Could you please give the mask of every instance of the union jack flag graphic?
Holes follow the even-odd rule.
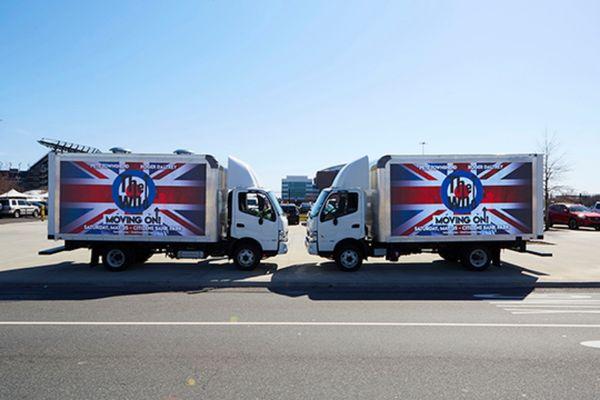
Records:
[[[391,231],[393,236],[515,235],[532,233],[532,162],[485,162],[471,163],[439,162],[437,163],[404,163],[391,165]]]
[[[206,165],[201,163],[173,163],[110,161],[102,162],[60,161],[60,199],[59,232],[66,234],[160,236],[197,236],[205,234],[206,177]]]

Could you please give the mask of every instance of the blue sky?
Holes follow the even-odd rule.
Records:
[[[573,168],[564,182],[578,191],[600,192],[600,176],[597,162],[600,145],[600,1],[500,1],[496,2],[362,1],[170,1],[96,1],[4,1],[0,3],[0,162],[33,163],[45,152],[34,140],[44,137],[64,139],[105,149],[119,145],[140,152],[169,152],[179,147],[214,155],[223,162],[230,153],[252,164],[265,185],[280,191],[280,178],[287,174],[312,174],[320,168],[368,155],[420,153],[419,141],[427,141],[427,154],[535,152],[544,131],[555,132]]]

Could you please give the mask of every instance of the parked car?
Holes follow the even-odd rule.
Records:
[[[590,206],[591,211],[593,211],[599,213],[600,213],[600,201],[596,202],[591,208]]]
[[[547,221],[547,227],[558,224],[566,225],[571,229],[577,229],[580,227],[593,227],[597,230],[600,230],[600,213],[592,211],[581,204],[566,204],[560,203],[551,205],[548,210]]]
[[[282,204],[281,206],[287,217],[288,223],[290,225],[297,225],[301,222],[299,218],[300,214],[299,210],[297,206],[293,204]]]
[[[302,202],[300,206],[300,213],[302,214],[306,214],[310,211],[312,204],[308,202]]]
[[[23,199],[0,199],[0,215],[5,216],[11,216],[15,218],[19,218],[23,216],[32,216],[36,218],[40,216],[40,208],[28,201]]]

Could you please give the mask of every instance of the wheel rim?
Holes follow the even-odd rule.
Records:
[[[355,267],[358,263],[359,259],[358,254],[355,250],[350,249],[346,249],[341,253],[340,257],[340,261],[343,267],[347,269],[351,269]]]
[[[16,218],[19,218],[20,216],[20,212],[18,211],[17,210],[14,214],[15,219]]]
[[[471,265],[476,268],[481,268],[487,264],[488,260],[488,256],[486,252],[482,249],[476,249],[470,252],[469,259]]]
[[[112,249],[114,250],[110,250],[107,254],[107,260],[110,267],[114,268],[118,268],[123,266],[125,262],[125,256],[124,251],[116,249]]]
[[[238,252],[238,254],[237,259],[238,263],[244,267],[249,267],[253,265],[255,261],[255,256],[254,252],[250,249],[246,248],[242,249]]]

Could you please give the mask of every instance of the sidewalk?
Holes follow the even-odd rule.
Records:
[[[558,245],[540,246],[539,250],[555,253],[553,258],[545,258],[505,251],[503,255],[503,267],[493,267],[483,272],[467,271],[460,265],[443,261],[437,255],[425,254],[404,257],[396,264],[377,259],[369,260],[357,273],[345,273],[337,270],[333,262],[306,254],[302,244],[304,227],[291,227],[290,253],[265,260],[262,266],[251,272],[239,271],[224,258],[199,262],[170,260],[161,255],[154,256],[147,264],[132,267],[121,273],[110,273],[101,266],[93,267],[88,266],[89,252],[85,250],[61,253],[50,256],[37,256],[37,250],[53,247],[55,243],[45,240],[45,225],[39,222],[0,225],[0,251],[3,255],[0,264],[0,289],[34,287],[62,287],[66,290],[77,290],[94,288],[149,291],[200,290],[208,288],[261,287],[272,289],[315,288],[324,287],[370,289],[393,289],[485,287],[600,287],[600,245],[600,232],[555,230],[548,233],[546,240]]]

